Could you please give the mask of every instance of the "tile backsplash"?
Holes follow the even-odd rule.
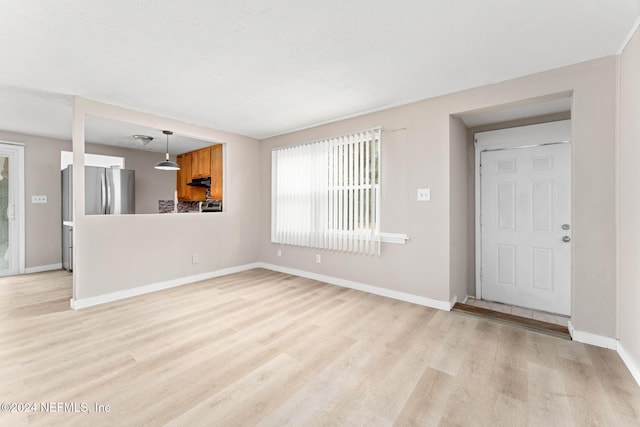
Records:
[[[158,209],[159,213],[170,213],[174,211],[175,204],[174,200],[160,200],[158,201],[159,205]]]
[[[193,212],[199,211],[199,202],[181,201],[178,204],[177,208],[178,213]],[[159,213],[170,213],[174,212],[175,202],[172,200],[159,200],[159,208],[158,206]]]
[[[199,202],[195,201],[197,202],[178,202],[178,213],[187,212],[199,211]]]

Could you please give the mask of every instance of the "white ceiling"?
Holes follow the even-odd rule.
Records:
[[[122,122],[91,116],[86,116],[85,121],[85,139],[92,143],[153,152],[165,152],[168,144],[168,149],[171,154],[179,154],[192,151],[219,143],[225,142],[223,141],[208,141],[198,140],[174,133],[168,137],[163,133],[161,129],[156,129],[130,123]],[[143,135],[152,137],[154,139],[145,145],[141,141],[134,138],[133,135]]]
[[[107,1],[0,0],[3,20],[0,26],[0,129],[70,140],[72,95],[79,96],[258,138],[258,139],[401,104],[530,74],[617,53],[640,15],[640,0],[376,0],[326,0],[315,2],[294,0],[190,1],[113,0]]]

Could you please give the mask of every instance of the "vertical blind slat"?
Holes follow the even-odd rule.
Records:
[[[355,252],[361,252],[361,231],[359,218],[360,208],[360,194],[361,188],[359,168],[360,162],[360,153],[359,149],[361,143],[360,139],[354,143],[354,208],[352,213],[354,220],[355,239],[354,243],[355,247]]]
[[[370,182],[370,163],[369,159],[370,155],[370,142],[365,140],[365,153],[364,157],[365,171],[365,183],[366,187],[365,196],[365,205],[367,209],[365,213],[365,222],[369,228],[371,227],[370,218],[371,205],[370,202],[371,187]],[[370,243],[368,239],[365,242],[365,252],[368,253],[369,251]]]

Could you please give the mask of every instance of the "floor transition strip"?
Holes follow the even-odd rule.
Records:
[[[469,314],[493,320],[513,326],[519,327],[557,337],[569,340],[571,340],[571,336],[567,327],[565,326],[533,319],[522,317],[507,313],[504,313],[488,309],[456,302],[452,310]]]

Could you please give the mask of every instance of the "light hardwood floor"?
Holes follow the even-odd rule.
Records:
[[[71,276],[62,271],[0,279],[0,402],[42,402],[87,405],[88,413],[43,412],[27,413],[0,413],[1,426],[43,425],[72,426],[321,426],[412,426],[535,426],[640,425],[640,390],[616,352],[539,334],[464,315],[440,311],[280,273],[257,269],[78,311],[70,310]],[[110,412],[95,412],[95,404],[109,405]]]

